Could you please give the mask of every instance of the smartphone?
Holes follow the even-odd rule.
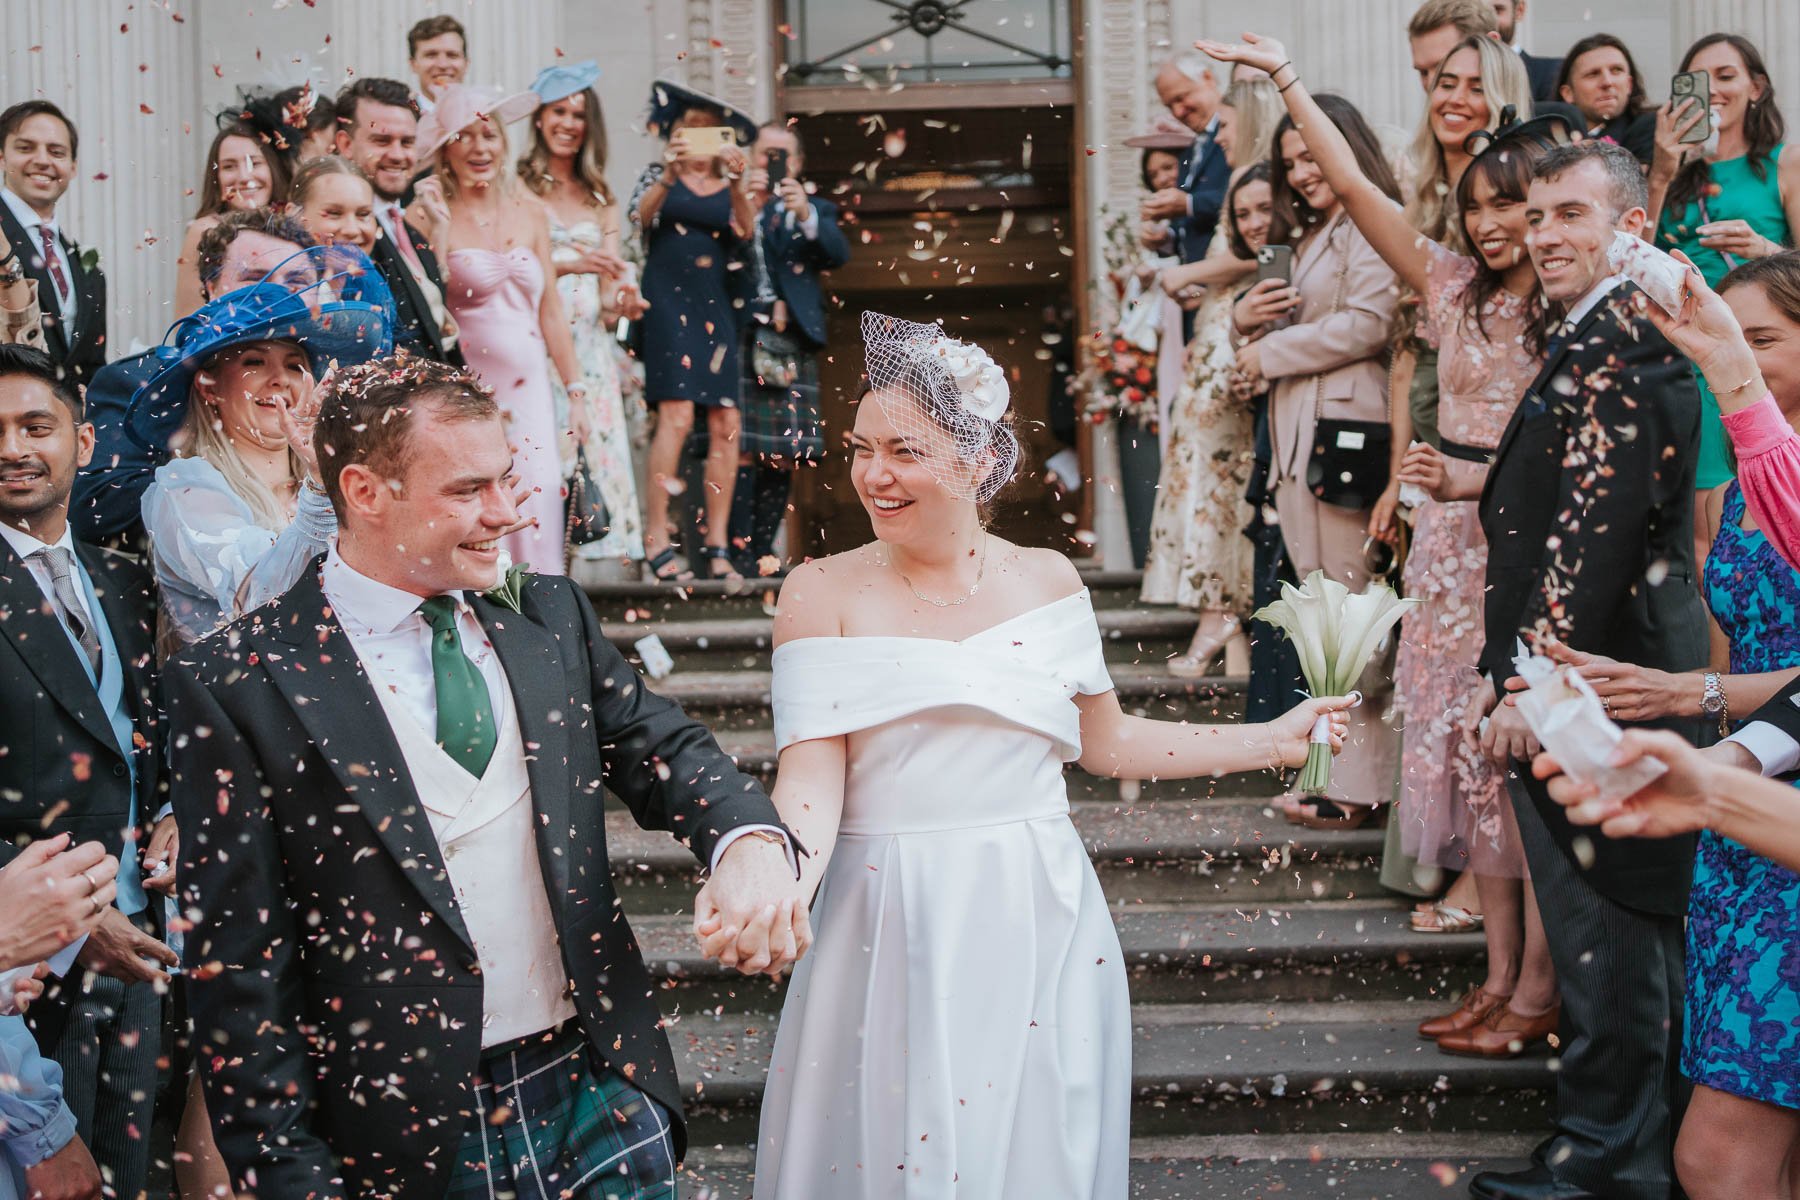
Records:
[[[1293,251],[1293,247],[1285,244],[1272,244],[1264,246],[1257,251],[1257,261],[1256,282],[1273,279],[1286,283],[1291,282]]]
[[[1678,119],[1682,116],[1683,102],[1688,96],[1698,99],[1703,116],[1700,121],[1688,130],[1679,140],[1686,144],[1697,144],[1707,141],[1712,132],[1712,120],[1710,110],[1710,77],[1707,71],[1690,71],[1676,74],[1672,78],[1670,92],[1672,111]]]
[[[736,143],[735,132],[730,126],[722,127],[689,127],[684,132],[686,141],[691,153],[696,157],[717,157],[723,149]]]
[[[772,192],[777,185],[789,177],[789,152],[784,149],[770,149],[767,155],[767,172],[769,188]]]

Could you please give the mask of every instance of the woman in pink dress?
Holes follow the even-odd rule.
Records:
[[[412,220],[427,230],[440,261],[448,265],[445,300],[458,325],[460,344],[468,363],[493,390],[507,417],[518,477],[531,490],[520,511],[536,524],[507,536],[504,544],[513,562],[550,575],[564,573],[565,523],[560,447],[565,436],[585,440],[591,430],[588,390],[578,363],[554,278],[548,220],[543,205],[511,175],[504,123],[533,113],[538,101],[530,91],[503,98],[497,90],[451,85],[419,126],[419,156],[440,153],[436,174],[418,182]],[[559,428],[550,376],[552,361],[569,399],[569,429]]]
[[[1271,70],[1315,164],[1371,245],[1405,283],[1425,298],[1426,334],[1439,346],[1439,422],[1443,451],[1421,444],[1409,450],[1396,477],[1424,488],[1431,497],[1416,510],[1413,542],[1403,577],[1405,594],[1423,601],[1404,616],[1395,674],[1395,694],[1405,718],[1399,811],[1404,849],[1422,863],[1474,873],[1485,919],[1488,974],[1451,1012],[1423,1023],[1419,1032],[1449,1053],[1511,1058],[1555,1032],[1559,1010],[1554,972],[1531,888],[1502,770],[1468,743],[1463,727],[1493,705],[1474,666],[1484,643],[1483,611],[1486,550],[1477,507],[1490,457],[1518,403],[1535,380],[1544,358],[1544,309],[1534,269],[1525,250],[1525,194],[1533,164],[1554,137],[1549,118],[1471,138],[1472,158],[1451,194],[1467,256],[1420,237],[1399,206],[1360,174],[1350,147],[1314,102],[1280,44],[1251,34],[1245,46],[1199,43],[1214,57]],[[1478,66],[1477,48],[1464,43],[1447,58],[1437,75]]]

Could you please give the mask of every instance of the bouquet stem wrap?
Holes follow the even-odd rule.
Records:
[[[1315,698],[1350,694],[1369,661],[1408,606],[1419,601],[1399,598],[1387,583],[1370,582],[1361,593],[1351,593],[1345,585],[1326,578],[1322,571],[1313,571],[1299,588],[1283,583],[1281,597],[1253,615],[1277,627],[1295,645],[1310,692]],[[1314,726],[1307,758],[1296,787],[1300,795],[1323,796],[1329,785],[1332,752],[1328,740],[1329,721],[1323,717]]]

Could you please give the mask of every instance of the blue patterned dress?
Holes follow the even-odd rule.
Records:
[[[1688,916],[1686,977],[1687,1007],[1682,1070],[1692,1081],[1723,1092],[1800,1110],[1800,877],[1728,839],[1704,832],[1700,838]],[[1748,533],[1740,527],[1746,504],[1735,481],[1727,490],[1720,528],[1703,571],[1708,605],[1730,642],[1730,671],[1735,674],[1759,673],[1800,666],[1800,573],[1784,561],[1760,532]]]

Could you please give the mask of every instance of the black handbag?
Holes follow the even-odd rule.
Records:
[[[1377,421],[1322,418],[1323,377],[1315,376],[1314,438],[1305,474],[1308,488],[1319,501],[1351,511],[1372,508],[1388,485],[1390,475],[1392,380],[1388,381],[1384,419]],[[1349,246],[1344,246],[1332,309],[1333,314],[1341,308],[1349,264]]]
[[[603,494],[589,467],[584,448],[578,446],[573,470],[567,480],[566,519],[566,545],[571,548],[600,541],[610,533],[611,516]]]

